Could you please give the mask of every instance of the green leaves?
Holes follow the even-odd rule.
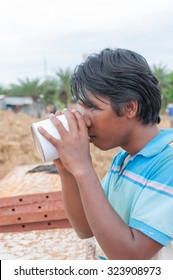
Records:
[[[71,103],[71,98],[70,77],[72,72],[71,71],[69,67],[64,70],[60,68],[59,68],[57,72],[55,72],[55,77],[49,77],[44,79],[28,79],[30,78],[22,79],[18,79],[18,84],[10,84],[8,88],[9,89],[6,89],[1,86],[0,89],[0,94],[4,94],[7,96],[30,96],[35,101],[37,101],[41,99],[43,104],[47,105],[48,104],[54,104],[58,105],[59,108],[68,107]]]
[[[168,103],[173,102],[173,74],[172,70],[171,72],[168,71],[166,66],[161,64],[157,65],[159,66],[153,65],[153,73],[156,77],[158,79],[161,92],[162,96],[162,111],[164,111]]]

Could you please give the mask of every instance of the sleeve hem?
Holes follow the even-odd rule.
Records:
[[[130,219],[129,227],[134,228],[140,231],[144,234],[151,238],[152,239],[165,246],[169,246],[168,245],[172,240],[172,238],[159,231],[144,223],[138,220],[134,219]]]

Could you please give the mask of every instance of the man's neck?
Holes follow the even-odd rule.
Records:
[[[130,141],[128,141],[128,143],[122,147],[125,150],[132,156],[136,154],[148,143],[155,137],[160,133],[160,132],[159,128],[155,125],[145,125],[141,126],[136,125],[133,129],[133,130],[130,137]]]

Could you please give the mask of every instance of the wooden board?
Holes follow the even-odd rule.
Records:
[[[45,229],[56,228],[71,227],[66,215],[65,212],[62,200],[62,196],[61,191],[56,192],[52,192],[27,195],[23,195],[10,197],[0,198],[0,232],[4,232],[23,231]]]

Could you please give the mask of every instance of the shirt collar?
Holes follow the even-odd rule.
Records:
[[[160,153],[169,143],[173,141],[173,129],[164,129],[166,130],[161,129],[159,134],[155,137],[149,142],[148,143],[142,150],[137,153],[138,155],[142,155],[146,157],[151,157],[155,155]]]

